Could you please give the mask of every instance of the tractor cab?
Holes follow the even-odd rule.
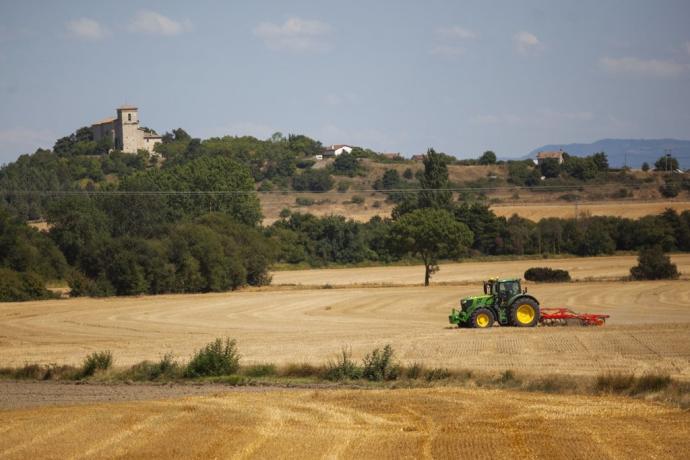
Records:
[[[501,305],[505,304],[505,302],[519,294],[523,293],[521,289],[521,283],[520,279],[506,279],[500,280],[495,277],[484,282],[484,291],[485,295],[490,295]],[[524,293],[526,293],[525,289]]]
[[[539,303],[536,298],[527,294],[527,290],[522,290],[520,278],[511,278],[505,279],[491,278],[483,283],[484,295],[472,296],[461,299],[459,310],[453,310],[449,318],[450,322],[461,327],[475,327],[482,328],[492,326],[497,320],[500,325],[510,325],[518,327],[533,327],[539,322],[540,314]]]

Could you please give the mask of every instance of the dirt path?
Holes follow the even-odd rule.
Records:
[[[33,407],[82,405],[87,404],[168,399],[192,396],[197,396],[236,391],[236,387],[230,387],[226,385],[203,384],[83,384],[48,381],[44,382],[26,381],[0,381],[0,410],[32,408]],[[259,387],[243,387],[242,391],[264,391]]]
[[[345,346],[351,347],[355,358],[360,358],[375,347],[391,343],[404,363],[421,362],[425,365],[497,371],[508,369],[540,372],[591,375],[613,370],[641,372],[652,369],[667,372],[677,378],[690,380],[690,283],[683,281],[616,283],[597,282],[530,286],[530,291],[549,306],[573,306],[581,310],[612,314],[611,322],[602,328],[559,328],[468,330],[448,327],[447,316],[460,297],[477,292],[477,286],[457,286],[281,290],[251,291],[201,295],[174,295],[131,298],[77,299],[7,304],[0,304],[0,366],[9,365],[19,366],[27,362],[77,364],[91,351],[109,349],[114,352],[116,365],[129,365],[145,359],[156,359],[169,350],[184,360],[195,350],[217,337],[236,337],[244,362],[306,362],[322,364]]]
[[[690,414],[677,409],[624,398],[551,395],[497,390],[439,388],[408,390],[365,390],[237,392],[208,396],[158,401],[55,408],[0,411],[0,457],[5,458],[299,458],[480,458],[685,458],[689,447]]]

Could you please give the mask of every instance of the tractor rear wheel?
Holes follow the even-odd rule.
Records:
[[[485,308],[480,308],[475,311],[471,316],[469,324],[474,328],[487,328],[492,326],[495,320],[493,313],[489,310]]]
[[[540,309],[538,304],[534,300],[527,298],[518,299],[518,300],[511,306],[510,315],[511,324],[516,327],[535,327],[539,321],[540,315]]]

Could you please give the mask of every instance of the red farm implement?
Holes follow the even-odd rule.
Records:
[[[594,326],[600,326],[604,325],[606,320],[610,316],[605,314],[579,313],[573,311],[567,308],[541,308],[540,324],[544,326],[560,326],[571,325]]]

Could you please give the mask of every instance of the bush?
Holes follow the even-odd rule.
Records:
[[[351,203],[356,204],[362,204],[365,202],[365,198],[361,196],[357,195],[355,195],[351,197]]]
[[[295,200],[296,204],[300,206],[311,206],[315,204],[314,200],[310,198],[301,197],[297,197]]]
[[[5,302],[10,302],[49,299],[56,297],[53,293],[45,288],[43,279],[34,273],[21,273],[10,269],[0,268],[0,301]]]
[[[430,382],[440,380],[448,379],[451,375],[450,371],[446,368],[435,368],[428,370],[425,374],[425,378],[427,382]]]
[[[633,394],[656,392],[660,391],[668,387],[671,383],[671,378],[668,374],[646,373],[637,379],[632,389]]]
[[[343,348],[335,361],[328,361],[324,375],[327,380],[335,381],[349,379],[353,380],[362,377],[362,368],[357,365],[351,358],[351,350],[347,348]]]
[[[343,193],[347,191],[350,188],[351,184],[349,181],[341,181],[338,183],[337,190],[339,193]]]
[[[242,374],[249,377],[266,377],[273,376],[277,375],[277,370],[275,364],[257,364],[248,366],[242,369]]]
[[[294,176],[292,182],[294,189],[298,191],[310,191],[321,192],[330,190],[333,186],[334,182],[328,171],[324,170],[315,170],[311,169],[305,171],[301,174]]]
[[[314,160],[306,159],[302,159],[297,162],[296,166],[300,169],[308,169],[312,167],[315,163],[315,161]]]
[[[424,372],[424,368],[422,364],[417,362],[415,362],[410,366],[406,369],[405,376],[409,379],[417,379],[421,378]]]
[[[665,184],[659,187],[659,190],[662,195],[667,198],[672,198],[677,197],[680,191],[680,187],[678,183],[674,182],[666,182]]]
[[[407,168],[403,173],[403,177],[408,180],[414,179],[413,178],[414,176],[413,172],[411,168]]]
[[[125,376],[136,381],[151,381],[165,379],[174,379],[179,377],[181,372],[181,367],[174,359],[172,353],[167,353],[157,362],[144,361],[133,366],[126,372]]]
[[[279,375],[285,377],[295,377],[299,378],[312,377],[320,377],[323,373],[323,368],[306,363],[301,363],[299,364],[289,364],[285,367],[279,371]]]
[[[653,246],[640,251],[638,259],[638,265],[630,269],[631,277],[636,280],[678,279],[679,275],[676,264],[673,264],[668,256],[664,254],[663,249],[659,246]]]
[[[111,350],[104,350],[106,351],[94,352],[87,356],[84,361],[82,366],[81,375],[84,377],[93,376],[98,370],[106,370],[112,367],[113,357]]]
[[[568,271],[559,269],[553,269],[546,267],[533,267],[525,271],[524,276],[525,280],[540,282],[565,282],[572,281]]]
[[[371,381],[396,380],[400,373],[400,366],[394,362],[394,352],[391,346],[387,343],[381,351],[379,348],[374,349],[371,353],[366,355],[363,362],[362,376]]]
[[[240,356],[236,347],[236,341],[227,338],[223,341],[220,337],[197,351],[187,366],[185,373],[185,377],[217,376],[235,374],[239,369]]]

